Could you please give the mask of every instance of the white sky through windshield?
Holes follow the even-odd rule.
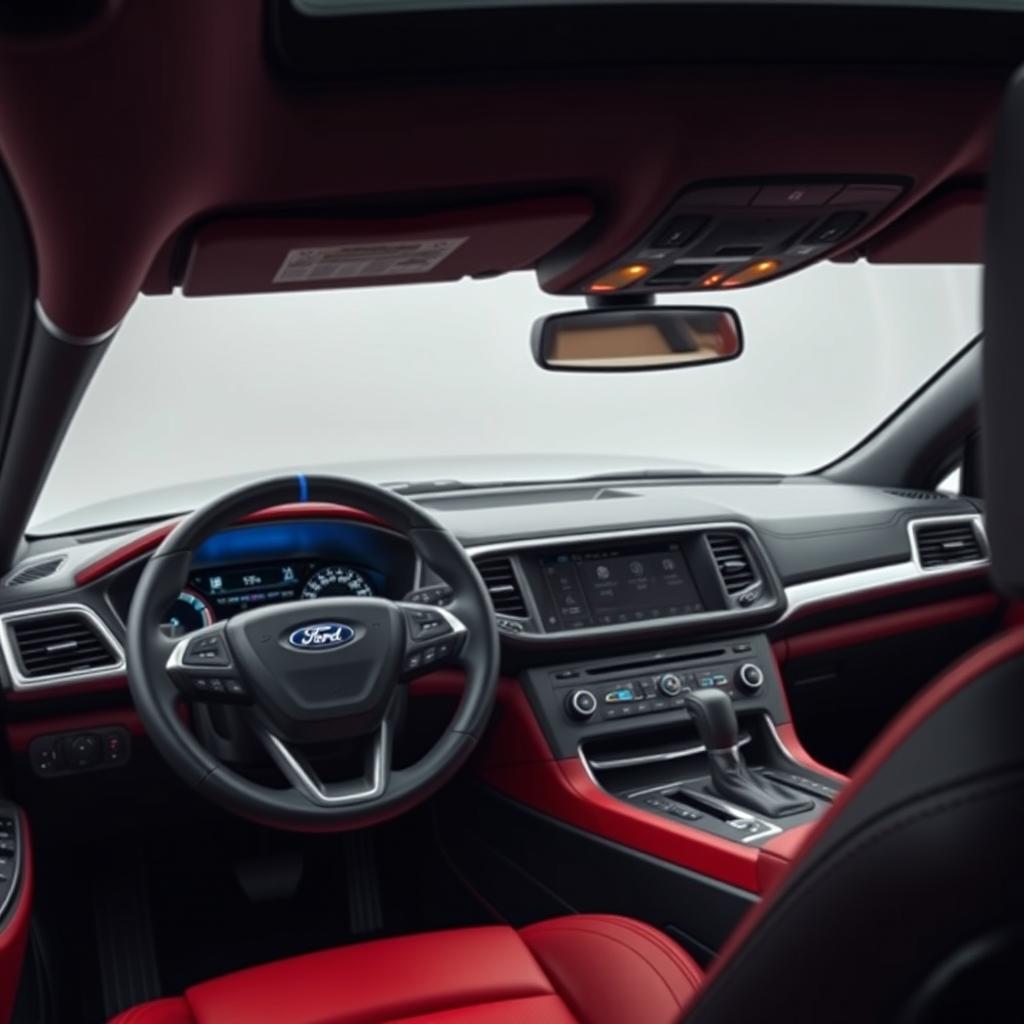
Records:
[[[520,455],[517,478],[535,455],[614,456],[637,468],[670,460],[703,467],[792,473],[818,468],[858,442],[979,331],[979,271],[973,267],[880,267],[863,264],[818,266],[769,285],[713,297],[739,310],[747,346],[742,358],[717,366],[638,374],[549,373],[535,366],[529,348],[530,324],[545,313],[582,307],[581,298],[554,298],[539,291],[532,273],[479,282],[204,299],[140,297],[97,371],[59,453],[35,513],[32,526],[120,496],[223,475],[331,465],[339,468],[382,459],[418,460],[433,455],[424,475],[485,479],[501,476],[501,455]],[[76,528],[100,524],[86,512],[72,521]],[[674,302],[701,302],[704,296],[677,295]],[[180,509],[153,507],[152,516]],[[468,471],[462,456],[478,456]],[[539,459],[534,476],[547,475]]]

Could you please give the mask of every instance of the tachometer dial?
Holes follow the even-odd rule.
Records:
[[[161,626],[162,632],[171,637],[182,636],[212,624],[214,620],[213,611],[203,598],[193,591],[187,590],[181,593],[168,610],[167,616]]]
[[[342,566],[328,566],[315,571],[306,582],[301,595],[302,599],[339,596],[355,596],[366,597],[373,596],[373,590],[363,576],[353,569]]]

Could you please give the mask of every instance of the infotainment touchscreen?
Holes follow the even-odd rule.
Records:
[[[681,545],[663,542],[649,546],[610,547],[541,555],[540,564],[558,622],[548,621],[549,628],[572,629],[613,625],[702,612],[704,607]]]

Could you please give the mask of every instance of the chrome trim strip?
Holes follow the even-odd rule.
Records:
[[[386,719],[375,736],[372,757],[372,769],[369,784],[366,788],[349,792],[329,792],[304,768],[285,743],[268,731],[260,731],[271,756],[288,780],[312,802],[320,806],[333,807],[363,801],[376,799],[383,795],[387,786],[388,770],[388,761],[390,757],[390,732]]]
[[[739,842],[743,844],[769,838],[782,833],[783,829],[771,822],[761,818],[711,794],[691,794],[698,801],[703,801],[734,819],[756,821],[767,828],[763,831],[744,837],[737,837]],[[679,788],[679,783],[675,782],[633,791],[628,794],[630,798],[657,793],[662,793]],[[687,824],[681,818],[680,824]]]
[[[799,762],[786,746],[778,732],[770,714],[764,713],[763,719],[768,728],[769,733],[778,750],[790,763],[803,769],[808,770],[806,766]]]
[[[0,647],[15,691],[29,691],[59,686],[75,685],[92,679],[123,675],[127,669],[123,648],[112,632],[93,609],[83,604],[61,604],[42,606],[21,611],[11,612],[0,615]],[[20,670],[9,626],[11,622],[48,616],[65,613],[79,614],[87,619],[110,649],[116,660],[114,664],[94,669],[32,677],[25,676]]]
[[[36,299],[34,307],[36,318],[49,335],[57,340],[74,346],[89,347],[105,343],[115,334],[121,325],[120,321],[112,327],[98,334],[92,335],[77,335],[63,329],[51,319],[42,306],[40,300]]]
[[[649,764],[666,762],[706,753],[706,748],[703,744],[678,750],[640,756],[605,760],[589,760],[589,766],[594,770],[605,770]],[[736,746],[741,747],[751,743],[752,737],[748,734],[740,736]],[[580,746],[579,755],[582,759],[587,759]]]
[[[777,622],[783,622],[817,605],[825,605],[849,597],[869,596],[874,592],[882,592],[907,584],[928,580],[967,578],[979,575],[988,563],[970,563],[924,571],[913,560],[887,566],[848,573],[786,587],[787,609]]]
[[[983,517],[979,514],[964,514],[960,515],[925,517],[909,521],[907,527],[913,560],[919,570],[930,575],[954,568],[965,569],[989,564],[987,535],[985,531]],[[971,525],[984,557],[966,562],[960,562],[950,566],[940,566],[925,568],[921,563],[918,541],[914,528],[926,525],[944,524],[945,523],[967,523]]]

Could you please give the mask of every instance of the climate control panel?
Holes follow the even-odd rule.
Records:
[[[686,693],[696,689],[715,688],[724,690],[733,699],[757,692],[764,683],[765,673],[755,662],[745,662],[734,670],[720,671],[720,666],[712,666],[699,672],[681,671],[650,675],[574,690],[567,696],[567,708],[571,716],[580,720],[586,720],[596,716],[606,720],[660,712],[684,706]]]
[[[572,756],[581,740],[643,727],[657,727],[690,718],[685,708],[687,692],[713,688],[725,692],[737,705],[737,711],[764,709],[777,721],[785,721],[786,709],[769,644],[763,635],[645,653],[640,655],[529,670],[524,676],[527,692],[546,732],[559,756]]]

